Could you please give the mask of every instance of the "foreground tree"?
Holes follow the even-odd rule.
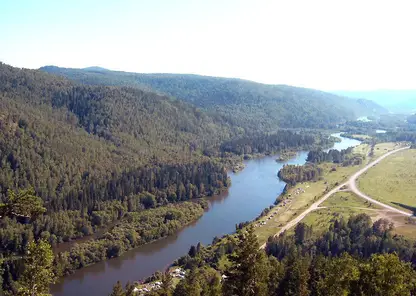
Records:
[[[341,257],[337,258],[333,258],[328,262],[327,266],[323,270],[325,274],[320,283],[320,287],[318,295],[337,296],[345,296],[350,295],[351,291],[351,287],[355,285],[358,280],[360,276],[359,265],[358,261],[345,252]]]
[[[259,296],[268,294],[267,283],[268,271],[269,269],[267,259],[263,250],[259,250],[259,244],[252,225],[239,233],[236,251],[230,258],[233,264],[226,272],[227,277],[223,286],[225,295],[249,296],[254,295]]]
[[[368,263],[364,263],[361,267],[361,275],[358,290],[354,295],[370,295],[381,296],[383,295],[396,296],[415,295],[411,293],[416,291],[416,272],[412,269],[411,265],[400,260],[396,254],[376,254],[371,257]]]
[[[46,242],[41,240],[37,243],[33,242],[29,243],[27,254],[24,260],[25,269],[19,283],[18,296],[44,296],[49,295],[49,288],[50,284],[55,283],[56,277],[53,271],[53,263],[54,257],[50,245]]]
[[[122,285],[120,281],[116,281],[118,282],[114,285],[112,292],[109,296],[124,296],[126,295],[123,289]]]
[[[172,276],[169,271],[170,270],[166,270],[162,277],[162,282],[160,294],[162,296],[171,296],[172,294],[172,288],[173,280]]]
[[[46,210],[43,206],[43,202],[41,198],[37,196],[33,188],[27,189],[19,189],[17,193],[11,190],[8,190],[7,198],[5,203],[0,205],[0,216],[22,216],[27,217],[33,220],[37,218],[39,215],[43,214]]]
[[[129,282],[127,282],[125,288],[125,295],[128,296],[134,296],[136,293],[134,291],[135,288],[134,285]]]
[[[282,295],[289,296],[293,295],[304,296],[309,296],[310,292],[308,284],[310,279],[309,266],[310,268],[310,258],[301,256],[298,252],[294,251],[290,254],[286,265],[286,271],[284,276],[279,286],[279,291],[278,295]]]

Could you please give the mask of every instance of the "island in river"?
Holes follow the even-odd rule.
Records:
[[[283,162],[288,160],[294,157],[296,157],[297,153],[296,151],[283,151],[285,152],[280,153],[277,159],[275,160],[278,162]]]
[[[63,278],[56,284],[52,286],[51,292],[56,296],[64,296],[105,295],[109,294],[116,280],[121,280],[124,284],[128,281],[133,282],[148,277],[157,271],[167,268],[174,260],[188,252],[191,245],[195,245],[199,242],[205,245],[210,244],[213,238],[235,232],[235,225],[245,221],[253,220],[267,207],[275,202],[276,198],[283,192],[286,184],[277,177],[277,172],[286,164],[295,164],[300,165],[304,164],[307,156],[308,151],[301,151],[293,158],[278,164],[275,156],[268,156],[246,160],[244,161],[245,169],[237,173],[229,172],[232,184],[228,191],[209,199],[209,207],[201,218],[170,236],[129,251],[118,257],[83,268]],[[341,142],[335,143],[333,149],[339,150],[358,145],[359,141],[353,139],[341,138]]]

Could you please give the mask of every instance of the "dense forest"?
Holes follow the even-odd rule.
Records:
[[[161,74],[144,74],[120,72],[98,69],[69,69],[50,66],[41,68],[42,71],[61,75],[84,84],[93,85],[109,85],[128,86],[157,91],[188,102],[207,111],[211,114],[223,118],[233,126],[237,126],[249,133],[261,131],[266,132],[274,131],[279,127],[334,128],[340,123],[350,120],[355,120],[358,116],[387,113],[385,109],[368,100],[355,100],[315,90],[282,85],[267,85],[244,80],[193,75]]]
[[[0,211],[2,215],[0,232],[3,286],[8,291],[21,273],[21,260],[14,260],[26,252],[32,240],[42,240],[52,245],[99,233],[94,239],[75,246],[55,261],[55,274],[61,275],[98,261],[116,256],[131,248],[167,235],[200,216],[204,207],[203,203],[186,203],[194,199],[216,194],[229,186],[224,157],[249,153],[269,153],[289,149],[302,149],[331,144],[326,135],[274,129],[266,134],[256,122],[235,125],[226,115],[215,115],[172,97],[137,88],[96,85],[84,85],[39,71],[19,69],[0,63]],[[11,214],[15,209],[22,210],[26,207],[16,208],[11,201],[20,198],[39,205],[28,215],[27,209],[19,215]]]
[[[380,142],[390,142],[388,141],[397,142],[407,142],[416,143],[416,132],[412,131],[404,131],[402,132],[390,132],[382,134],[377,134],[376,140]]]
[[[168,80],[160,90],[150,85],[141,89],[133,84],[106,86],[99,82],[88,85],[39,71],[18,69],[0,63],[0,257],[1,289],[17,295],[31,289],[30,269],[40,267],[33,262],[35,254],[44,254],[47,266],[46,273],[40,272],[45,281],[102,260],[118,256],[129,249],[171,234],[184,225],[200,217],[207,205],[201,197],[214,195],[230,186],[224,164],[229,156],[252,154],[325,147],[333,142],[322,133],[281,130],[280,127],[331,127],[355,116],[353,110],[345,110],[326,93],[283,86],[265,86],[238,80],[227,80],[222,84],[215,79],[206,82],[201,79],[199,92],[193,92],[194,85],[188,88],[182,85],[184,93],[175,94],[174,82]],[[69,250],[54,256],[49,246],[91,235],[90,240],[74,245]],[[209,92],[210,96],[215,105],[207,106]],[[38,286],[47,290],[47,284]],[[184,78],[186,85],[191,82]]]
[[[126,251],[157,239],[171,235],[185,225],[193,221],[201,216],[208,203],[202,200],[197,202],[187,202],[179,204],[165,206],[141,212],[133,211],[128,211],[128,205],[119,205],[119,210],[124,213],[123,218],[110,230],[97,239],[79,244],[77,244],[68,251],[63,252],[59,254],[56,260],[57,274],[62,275],[71,273],[75,270],[97,262],[119,256]]]
[[[416,295],[416,248],[413,243],[393,234],[393,225],[386,220],[381,219],[373,223],[370,217],[362,213],[347,220],[341,219],[334,221],[323,235],[316,236],[311,226],[301,223],[296,226],[292,236],[285,233],[278,237],[270,238],[265,251],[260,248],[252,226],[237,231],[236,235],[214,242],[213,246],[206,247],[202,246],[191,247],[189,254],[181,258],[177,263],[188,270],[186,277],[173,288],[171,279],[164,274],[155,275],[163,282],[161,289],[150,292],[146,295],[176,295],[180,296],[209,295],[243,295],[250,296],[267,295],[308,296],[327,295],[331,296],[346,295],[389,295],[393,296]],[[115,287],[112,295],[133,295],[124,292],[119,283]]]
[[[282,169],[280,169],[278,173],[278,177],[291,186],[293,186],[300,182],[317,181],[322,174],[322,169],[317,166],[313,164],[308,164],[304,165],[284,165]]]
[[[317,163],[328,162],[332,163],[341,164],[344,166],[355,165],[360,165],[363,161],[363,157],[359,155],[355,155],[351,152],[353,152],[353,147],[349,147],[340,151],[334,149],[330,149],[330,150],[326,152],[321,149],[308,151],[307,161],[313,163]]]
[[[327,138],[319,133],[304,132],[296,133],[285,130],[281,130],[272,134],[259,136],[243,137],[224,142],[220,148],[221,152],[229,152],[238,155],[264,153],[270,153],[292,149],[297,150],[304,150],[316,147],[324,147],[334,143],[331,138]]]
[[[33,188],[33,194],[41,198],[45,211],[33,219],[12,215],[2,216],[0,234],[0,258],[23,254],[33,239],[44,239],[52,245],[92,234],[103,227],[116,223],[123,225],[133,216],[156,213],[150,209],[161,207],[168,210],[167,205],[215,194],[229,185],[228,177],[223,165],[216,160],[203,156],[201,152],[205,146],[219,146],[223,140],[239,135],[228,126],[216,123],[214,119],[186,103],[152,93],[135,89],[98,86],[80,86],[61,78],[33,70],[23,70],[0,64],[0,212],[10,213],[8,201],[21,194],[22,189]],[[153,220],[146,218],[135,228],[140,239],[121,247],[119,252],[168,234],[201,215],[202,207],[198,206],[198,212],[186,214],[186,219],[173,217],[169,229],[156,227]],[[13,279],[16,273],[8,262],[4,276],[11,273]],[[153,234],[142,233],[141,227],[148,227]],[[177,205],[179,211],[186,210],[186,203]],[[119,235],[130,235],[120,229]],[[84,260],[88,264],[93,260]]]
[[[180,228],[201,216],[208,205],[204,199],[193,202],[186,202],[168,205],[143,211],[138,211],[128,202],[113,201],[101,212],[93,213],[92,218],[96,224],[106,225],[107,229],[100,236],[82,243],[76,244],[67,251],[61,252],[51,257],[50,275],[47,282],[51,282],[55,278],[71,273],[75,270],[103,260],[119,256],[126,251],[141,245],[172,234]],[[17,193],[9,191],[10,196],[5,203],[0,204],[0,237],[1,241],[0,270],[2,277],[0,283],[0,296],[4,293],[12,295],[39,295],[37,294],[20,294],[27,270],[29,251],[34,241],[42,242],[45,248],[50,249],[50,244],[56,243],[58,237],[48,231],[43,231],[37,236],[36,232],[46,216],[39,216],[46,210],[42,205],[42,199],[34,195],[34,189],[28,190],[21,190]],[[82,230],[87,234],[93,230],[84,223],[81,217],[76,221],[81,224]],[[71,223],[58,225],[53,224],[46,227],[60,227],[62,231],[70,231]],[[27,223],[27,219],[23,221],[19,217],[27,217],[32,221],[33,225]],[[50,286],[44,285],[42,289],[47,292]],[[36,276],[29,279],[36,282]],[[117,223],[110,223],[118,218]],[[38,270],[43,263],[39,262]]]

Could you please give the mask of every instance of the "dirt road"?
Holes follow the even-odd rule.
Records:
[[[319,209],[319,205],[327,199],[333,194],[337,192],[344,186],[348,186],[352,192],[361,197],[373,203],[392,211],[408,216],[413,216],[410,213],[402,211],[398,209],[382,203],[378,201],[371,198],[358,190],[356,183],[357,178],[369,169],[387,157],[402,150],[408,149],[411,147],[404,147],[389,152],[383,155],[360,170],[350,177],[348,181],[334,188],[328,192],[320,199],[314,203],[307,209],[294,219],[289,222],[278,231],[274,236],[278,236],[285,231],[291,228],[301,221],[303,218],[311,212]],[[266,242],[260,247],[262,248],[266,248]]]
[[[357,188],[357,186],[356,182],[358,177],[370,168],[385,158],[393,154],[406,149],[408,149],[411,147],[402,147],[404,148],[397,149],[389,152],[383,155],[376,160],[365,167],[356,173],[352,176],[350,178],[348,182],[349,189],[357,195],[371,202],[372,203],[385,208],[393,212],[408,216],[412,216],[413,214],[403,211],[389,205],[383,203],[374,199],[363,193]]]

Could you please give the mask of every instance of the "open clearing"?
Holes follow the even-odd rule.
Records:
[[[316,201],[328,190],[347,180],[347,178],[363,166],[354,166],[344,167],[326,163],[319,166],[325,169],[322,180],[315,182],[298,183],[295,187],[289,189],[287,193],[281,197],[283,198],[279,205],[273,208],[268,215],[259,220],[259,223],[264,222],[267,224],[256,227],[256,232],[261,243],[267,241],[268,237],[274,235],[279,229],[304,211]],[[332,167],[336,167],[336,171],[331,171]]]
[[[378,157],[386,153],[395,149],[399,146],[397,143],[387,142],[389,143],[380,143],[375,146],[374,153],[374,157]]]
[[[411,223],[409,219],[403,216],[389,211],[367,201],[357,196],[351,192],[337,192],[321,204],[323,208],[313,212],[312,212],[301,221],[309,225],[313,226],[314,235],[320,235],[328,229],[330,224],[337,219],[343,218],[347,219],[351,216],[363,213],[369,215],[373,221],[383,218],[388,220],[394,223],[395,227],[394,233],[405,236],[412,239],[416,239],[416,225]],[[412,221],[415,223],[416,219]]]
[[[334,194],[321,204],[322,209],[312,212],[303,219],[302,222],[313,226],[314,235],[318,235],[327,230],[331,222],[341,218],[347,219],[351,216],[356,214],[365,213],[375,219],[378,215],[378,211],[380,208],[362,199],[350,192],[338,192]]]
[[[369,170],[358,179],[358,186],[361,191],[371,197],[394,207],[411,212],[416,212],[416,149],[410,149],[399,152],[384,160]]]
[[[260,242],[266,242],[269,236],[274,235],[286,225],[299,216],[326,193],[330,190],[345,182],[355,173],[364,167],[370,162],[390,151],[397,149],[399,145],[392,143],[382,143],[375,146],[373,158],[367,157],[362,165],[344,167],[330,163],[321,164],[320,166],[325,169],[322,180],[315,182],[307,182],[299,184],[292,188],[290,188],[286,194],[282,195],[282,200],[280,204],[272,209],[269,214],[254,223],[256,227],[256,232]],[[387,217],[392,215],[400,216],[396,214],[385,214],[386,210],[380,210],[373,205],[368,205],[364,199],[360,204],[356,196],[346,192],[345,196],[350,196],[346,201],[350,206],[350,209],[344,209],[336,208],[333,214],[338,215],[343,213],[348,216],[361,211],[371,212],[369,215],[375,218]],[[370,147],[364,144],[359,146],[354,149],[354,153],[359,153],[363,155],[368,155]],[[399,217],[395,224],[406,226],[407,221],[405,217]],[[331,221],[332,217],[321,217],[322,231],[326,221]],[[353,203],[365,206],[359,206],[352,210],[351,205]],[[314,219],[308,216],[316,214],[312,212],[304,218],[307,219]],[[406,230],[402,232],[413,232],[413,228],[409,231],[405,226]],[[324,209],[318,209],[317,213],[324,211]],[[331,169],[335,167],[335,172]]]
[[[352,137],[356,139],[358,139],[362,141],[367,140],[372,138],[371,136],[363,134],[353,134]]]
[[[289,189],[287,193],[281,196],[282,197],[282,201],[270,211],[270,213],[255,223],[256,227],[256,233],[260,242],[266,242],[269,237],[273,235],[289,222],[295,218],[309,207],[329,190],[346,181],[350,176],[361,168],[364,167],[368,160],[367,158],[364,164],[357,166],[350,166],[344,167],[331,163],[324,163],[319,165],[324,169],[324,171],[322,180],[315,182],[306,182],[297,184],[295,187]],[[354,148],[354,153],[365,155],[367,155],[369,151],[369,145],[363,144]],[[267,224],[259,226],[263,221]],[[336,170],[332,171],[335,166]]]

